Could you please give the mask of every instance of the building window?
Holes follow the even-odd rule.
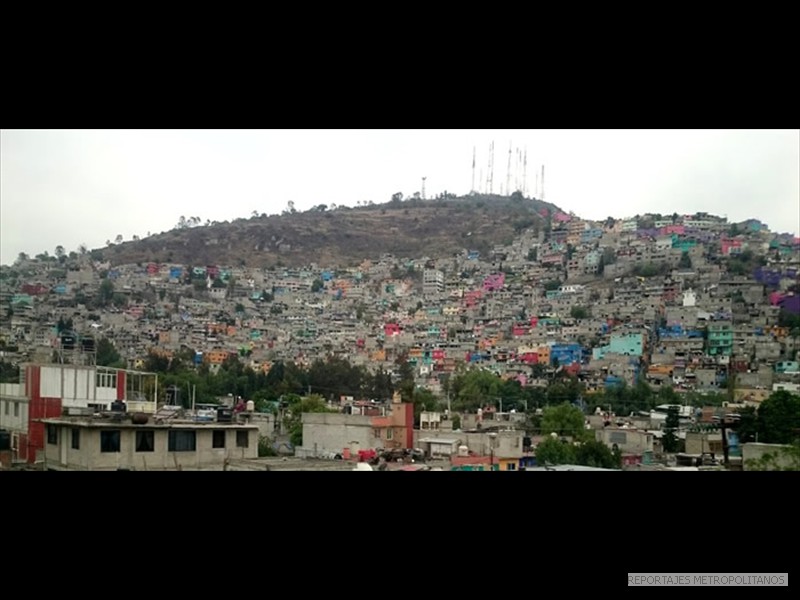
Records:
[[[212,433],[212,448],[226,448],[226,439],[225,441],[226,434],[225,430],[214,430]]]
[[[393,438],[393,430],[392,428],[388,428],[386,431],[386,440],[392,440]]]
[[[9,406],[10,402],[9,401],[5,401],[5,415],[9,415]]]
[[[168,450],[171,452],[192,451],[196,451],[196,432],[192,430],[174,430],[169,431],[168,442]]]
[[[105,453],[112,452],[120,452],[120,444],[121,434],[120,430],[107,430],[100,432],[101,448],[101,452]]]
[[[97,372],[96,377],[96,387],[111,388],[116,388],[116,381],[117,377],[116,373]]]
[[[47,444],[58,444],[57,428],[53,425],[47,425]]]
[[[71,428],[71,448],[78,450],[80,449],[80,428]]]
[[[136,452],[154,452],[154,430],[142,430],[140,431],[136,431]]]
[[[19,404],[18,402],[14,402],[14,415],[15,417],[19,417]]]
[[[236,436],[236,446],[240,448],[247,448],[249,445],[249,438],[248,431],[244,430],[245,431],[237,431]]]
[[[510,471],[515,471],[516,469],[516,464],[514,463],[508,463],[507,466],[507,470]]]

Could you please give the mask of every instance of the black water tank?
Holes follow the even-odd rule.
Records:
[[[11,448],[11,433],[5,430],[0,430],[0,451],[9,451]]]
[[[76,342],[76,338],[73,334],[61,333],[61,344],[63,349],[67,350],[71,350],[75,348]]]
[[[125,402],[117,400],[118,401],[113,401],[111,404],[111,411],[114,412],[126,412],[126,406]]]
[[[217,422],[232,422],[233,418],[233,413],[232,409],[225,407],[221,407],[217,409]]]

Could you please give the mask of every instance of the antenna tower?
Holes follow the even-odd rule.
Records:
[[[471,193],[474,194],[476,190],[475,189],[475,178],[476,156],[476,150],[474,146],[473,149],[472,172],[472,178]]]
[[[526,180],[527,170],[527,150],[525,147],[523,157],[523,179],[522,183],[523,191],[523,195],[527,197],[527,184]]]
[[[490,149],[488,171],[488,192],[490,195],[493,194],[493,180],[494,158],[494,141],[490,145]]]
[[[544,165],[542,165],[541,184],[541,199],[543,202],[545,198],[544,177]]]
[[[422,182],[421,195],[422,199],[425,200],[425,182],[427,178],[427,176],[423,176],[422,178]]]
[[[512,151],[512,145],[511,141],[509,145],[508,158],[507,172],[506,187],[506,195],[511,196],[511,173]]]

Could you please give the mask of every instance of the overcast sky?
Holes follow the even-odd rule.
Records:
[[[398,191],[408,196],[421,190],[423,176],[427,198],[445,191],[467,194],[473,185],[473,148],[476,156],[475,186],[479,192],[487,190],[489,146],[494,141],[493,191],[497,193],[526,184],[527,196],[537,195],[537,175],[545,165],[544,199],[587,219],[623,218],[652,211],[665,214],[703,211],[737,221],[756,217],[778,232],[800,233],[800,130],[30,130],[2,130],[0,142],[0,264],[11,264],[21,251],[33,256],[62,244],[68,253],[84,243],[92,250],[121,235],[123,239],[171,230],[181,216],[220,221],[252,216],[253,211],[270,215],[282,212],[291,200],[299,211],[319,204],[355,206],[358,201],[386,202]],[[508,174],[509,147],[513,152],[510,178]],[[517,162],[526,153],[527,171]]]

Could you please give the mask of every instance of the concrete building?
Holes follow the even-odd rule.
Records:
[[[650,432],[619,427],[607,427],[596,431],[596,439],[601,442],[612,448],[616,446],[622,454],[632,454],[638,456],[653,452],[654,433]]]
[[[137,416],[118,413],[99,417],[62,417],[42,420],[46,435],[44,465],[47,470],[225,470],[227,460],[257,459],[258,445],[258,426],[235,423],[201,423],[190,421],[161,421],[145,415],[137,420]]]
[[[26,364],[21,367],[21,382],[17,384],[3,384],[0,388],[0,427],[11,431],[14,461],[35,463],[44,449],[44,428],[41,419],[61,417],[66,409],[90,409],[97,412],[110,410],[115,402],[124,404],[127,412],[155,413],[158,390],[158,378],[156,374],[90,365],[58,364]]]
[[[443,271],[436,269],[425,269],[423,272],[423,295],[426,297],[435,297],[444,292],[445,288],[445,277]]]
[[[296,456],[313,457],[324,457],[329,455],[344,454],[356,455],[359,450],[400,448],[413,448],[413,427],[414,423],[413,404],[400,402],[399,394],[395,394],[389,416],[376,416],[335,413],[306,413],[302,414],[303,434],[303,446],[296,449]]]

